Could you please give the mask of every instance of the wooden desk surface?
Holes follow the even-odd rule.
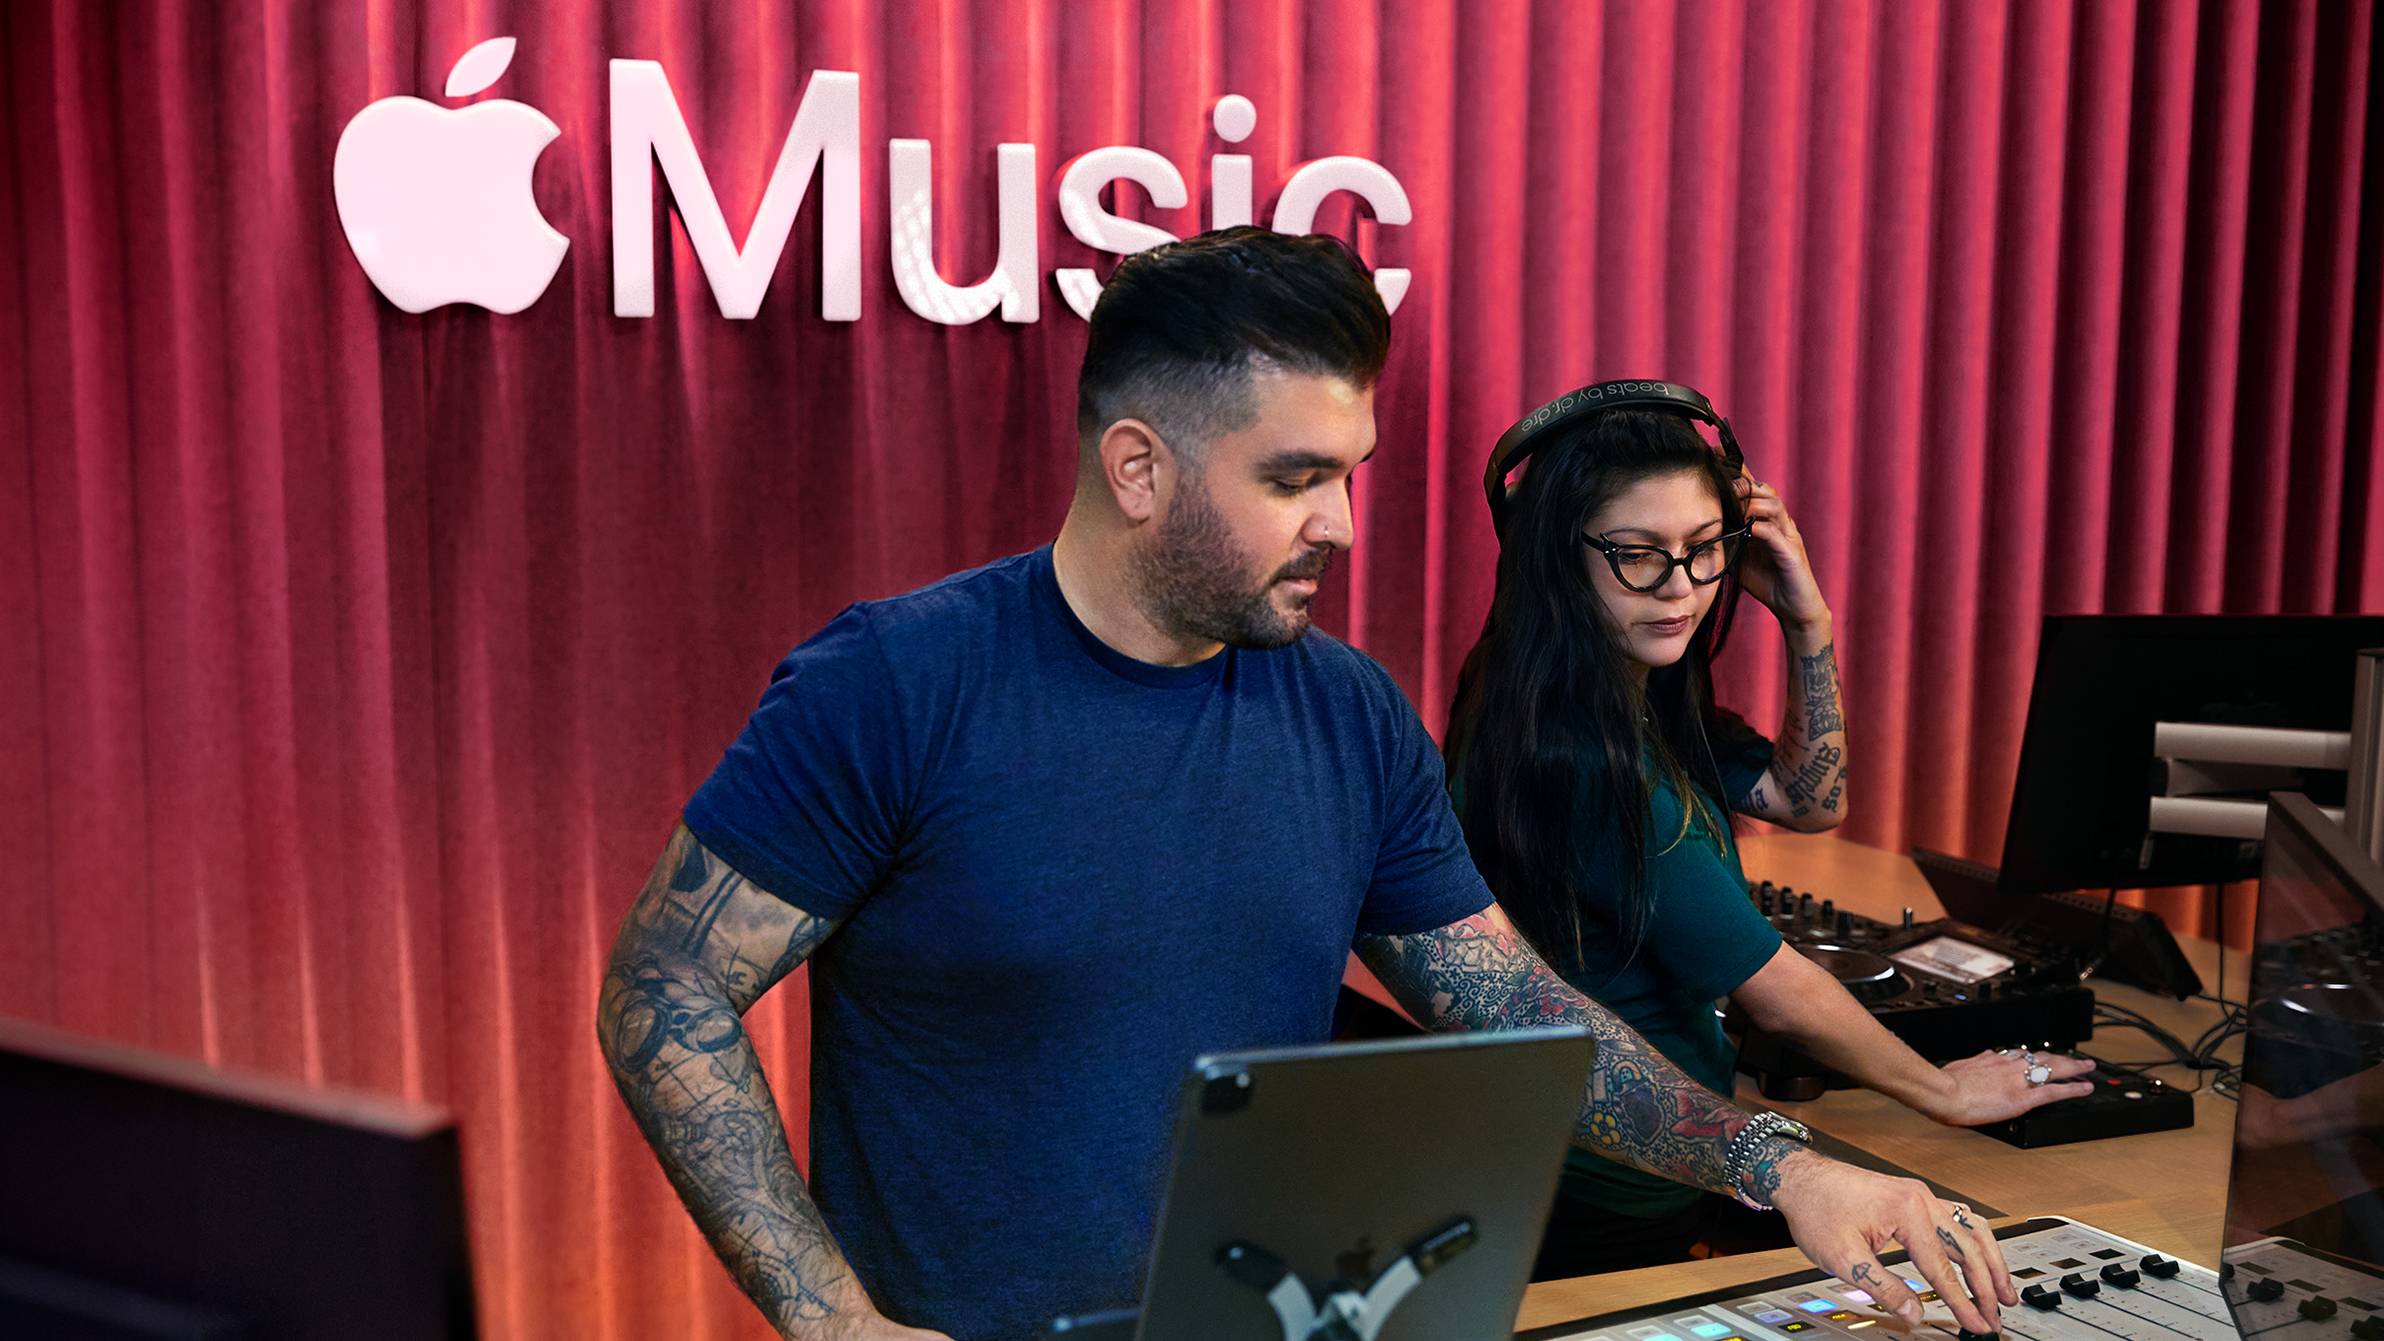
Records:
[[[1944,1127],[1870,1091],[1834,1091],[1811,1103],[1769,1103],[1742,1077],[1741,1101],[1779,1109],[1836,1138],[2007,1212],[2007,1219],[2063,1214],[2198,1264],[2215,1263],[2221,1238],[2235,1104],[2207,1092],[2196,1095],[2196,1125],[2188,1129],[2024,1151],[1965,1129]],[[1923,922],[1946,914],[1915,865],[1906,857],[1820,835],[1779,834],[1748,838],[1741,845],[1748,875],[1811,891],[1861,914],[1892,922],[1906,906]],[[1517,1330],[1540,1327],[1779,1275],[1812,1265],[1791,1248],[1534,1285],[1527,1292]],[[2199,1001],[2181,1003],[2099,979],[2092,981],[2098,1000],[2138,1011],[2189,1043],[2218,1018],[2217,1006]],[[2086,1050],[2115,1063],[2166,1061],[2166,1053],[2139,1031],[2105,1027]],[[2220,951],[2212,942],[2178,938],[2209,990],[2216,990]],[[2226,994],[2239,1000],[2246,980],[2243,955],[2226,952]],[[2172,1083],[2191,1087],[2192,1074],[2172,1068],[2158,1074]]]

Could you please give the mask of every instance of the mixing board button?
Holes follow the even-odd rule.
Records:
[[[2384,1319],[2372,1316],[2352,1323],[2351,1332],[2356,1341],[2384,1341]]]
[[[2121,1289],[2132,1289],[2138,1285],[2141,1278],[2138,1271],[2126,1268],[2117,1263],[2112,1263],[2101,1268],[2100,1276],[2103,1281]]]
[[[2323,1296],[2314,1296],[2300,1302],[2298,1311],[2303,1318],[2312,1321],[2324,1321],[2335,1316],[2339,1308],[2334,1300]]]
[[[1975,1332],[1965,1329],[1957,1331],[1957,1341],[2000,1341],[2001,1333],[1997,1332]]]
[[[2041,1284],[2032,1284],[2024,1289],[2021,1293],[2022,1302],[2036,1309],[2049,1311],[2057,1309],[2061,1306],[2061,1297],[2058,1292]]]
[[[2168,1259],[2158,1254],[2152,1254],[2142,1258],[2139,1264],[2143,1272],[2162,1279],[2175,1277],[2179,1271],[2179,1263],[2172,1259]]]
[[[2247,1288],[2246,1292],[2249,1298],[2256,1302],[2272,1302],[2282,1297],[2285,1290],[2283,1282],[2272,1279],[2263,1279],[2252,1282]]]
[[[2086,1277],[2081,1273],[2074,1272],[2060,1278],[2061,1288],[2066,1292],[2080,1299],[2088,1299],[2096,1296],[2100,1289],[2100,1282]]]

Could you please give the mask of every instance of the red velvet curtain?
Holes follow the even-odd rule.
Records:
[[[1348,153],[1387,164],[1414,203],[1411,223],[1379,226],[1338,196],[1319,221],[1414,275],[1380,398],[1382,451],[1360,476],[1361,548],[1335,572],[1323,619],[1386,662],[1435,725],[1486,604],[1493,544],[1473,482],[1495,433],[1538,401],[1593,378],[1658,374],[1708,391],[1800,518],[1837,611],[1857,770],[1851,838],[1996,855],[2042,612],[2384,610],[2377,434],[2379,218],[2368,199],[2371,5],[2119,0],[1611,0],[1087,0],[638,4],[267,0],[192,6],[23,1],[0,6],[0,622],[1,1012],[246,1067],[448,1102],[461,1113],[485,1318],[494,1338],[758,1334],[620,1112],[590,1042],[593,990],[612,927],[690,791],[738,728],[776,657],[842,606],[1043,541],[1071,485],[1072,381],[1084,330],[1047,286],[1040,322],[933,326],[902,306],[887,264],[886,140],[933,141],[940,262],[962,284],[993,267],[995,144],[1034,143],[1044,177],[1043,268],[1096,264],[1050,209],[1049,178],[1069,156],[1113,143],[1158,150],[1193,184],[1191,209],[1117,206],[1180,234],[1200,226],[1214,96],[1248,95],[1260,207],[1298,161]],[[536,168],[538,204],[571,244],[553,288],[519,316],[454,306],[408,316],[374,293],[339,232],[330,169],[342,126],[376,97],[437,94],[465,49],[510,33],[520,54],[486,95],[530,102],[562,129]],[[660,60],[740,238],[812,69],[860,73],[865,310],[858,323],[820,319],[816,182],[756,320],[722,318],[683,232],[666,221],[655,318],[612,315],[607,60]],[[805,1006],[790,988],[755,1013],[797,1140],[804,1124]],[[1779,642],[1756,617],[1726,667],[1725,697],[1762,723],[1779,711]]]

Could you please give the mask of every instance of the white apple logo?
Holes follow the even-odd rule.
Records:
[[[452,110],[406,95],[371,102],[345,126],[334,156],[334,194],[343,230],[366,275],[396,307],[413,314],[453,302],[470,302],[497,313],[516,313],[535,301],[551,282],[570,243],[541,216],[531,190],[537,157],[560,131],[548,117],[523,102],[498,99]],[[515,38],[501,37],[474,46],[452,67],[444,93],[452,99],[483,90],[505,72],[514,54]]]

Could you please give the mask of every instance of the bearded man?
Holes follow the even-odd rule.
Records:
[[[1374,448],[1373,387],[1388,354],[1388,316],[1363,268],[1336,242],[1240,228],[1177,242],[1124,260],[1096,306],[1080,386],[1077,493],[1055,543],[888,600],[853,605],[783,661],[747,728],[694,798],[621,930],[600,996],[599,1035],[621,1092],[694,1217],[749,1296],[785,1337],[1028,1338],[1050,1318],[1134,1304],[1161,1197],[1180,1077],[1196,1053],[1316,1042],[1327,1036],[1346,954],[1353,946],[1418,1020],[1447,1030],[1582,1022],[1599,1040],[1580,1143],[1694,1185],[1778,1204],[1812,1257],[1914,1317],[1919,1305],[1873,1255],[1895,1239],[1974,1332],[2016,1297],[1984,1225],[1913,1184],[1838,1165],[1700,1087],[1545,966],[1498,909],[1472,864],[1446,798],[1438,750],[1389,675],[1365,655],[1310,627],[1308,608],[1330,556],[1353,543],[1348,477]],[[740,1014],[805,959],[812,963],[812,1178],[799,1177]]]

